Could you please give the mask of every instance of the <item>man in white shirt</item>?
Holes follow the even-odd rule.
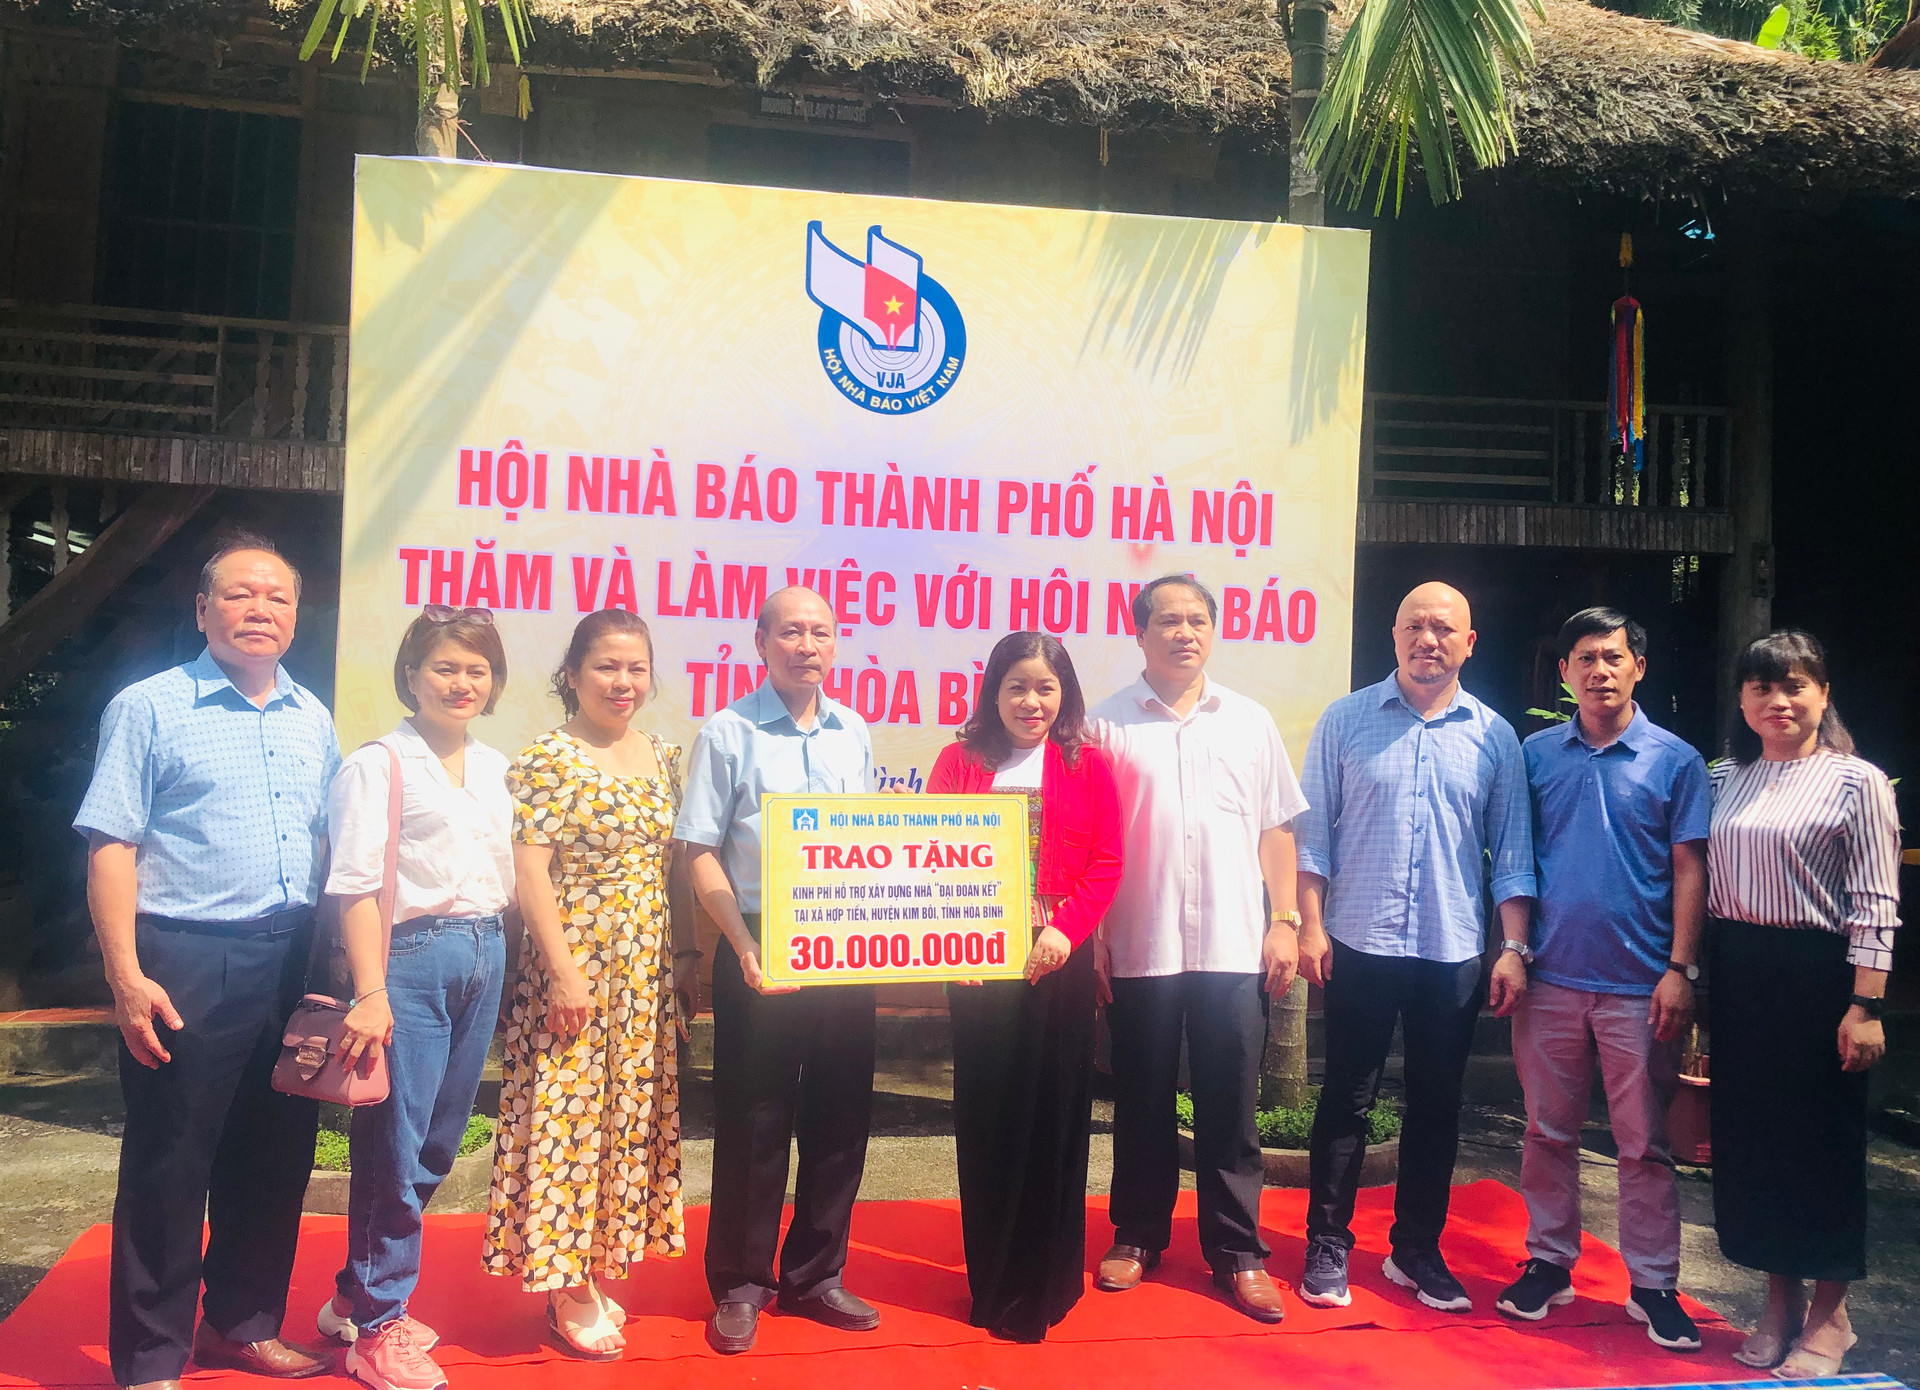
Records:
[[[1107,1291],[1131,1290],[1158,1262],[1169,1241],[1179,1175],[1175,1098],[1182,1035],[1186,1040],[1193,1102],[1200,1241],[1217,1285],[1239,1309],[1262,1322],[1278,1322],[1285,1310],[1263,1263],[1270,1251],[1258,1232],[1263,1171],[1255,1117],[1269,999],[1288,990],[1297,970],[1295,847],[1290,822],[1307,807],[1274,722],[1264,707],[1209,680],[1204,673],[1218,619],[1215,597],[1191,575],[1170,575],[1141,588],[1131,612],[1145,667],[1142,678],[1090,711],[1090,726],[1115,762],[1125,829],[1125,870],[1118,894],[1104,921],[1095,956],[1111,1034],[1116,1093],[1110,1210],[1116,1241],[1100,1264],[1096,1286]]]

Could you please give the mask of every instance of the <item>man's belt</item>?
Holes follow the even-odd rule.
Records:
[[[255,918],[232,921],[203,921],[174,918],[140,912],[136,917],[137,924],[154,929],[229,938],[248,938],[285,935],[299,930],[312,922],[315,912],[314,906],[299,905]]]

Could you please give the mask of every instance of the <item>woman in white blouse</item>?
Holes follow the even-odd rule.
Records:
[[[1834,1377],[1855,1340],[1845,1302],[1849,1282],[1865,1275],[1867,1070],[1886,1050],[1880,1012],[1898,919],[1898,826],[1891,786],[1879,769],[1854,755],[1852,740],[1831,705],[1825,652],[1809,634],[1783,630],[1750,644],[1737,665],[1741,717],[1726,760],[1716,765],[1709,849],[1711,1096],[1716,1228],[1722,1251],[1732,1261],[1769,1274],[1767,1310],[1735,1359],[1785,1378]]]
[[[505,967],[503,917],[513,895],[512,802],[506,786],[507,759],[468,733],[473,718],[492,711],[507,681],[504,652],[490,612],[428,605],[404,635],[394,666],[395,693],[412,713],[394,732],[346,758],[329,794],[329,826],[334,855],[326,891],[341,900],[341,932],[354,982],[354,1003],[345,1020],[340,1053],[351,1064],[364,1052],[385,1051],[392,1092],[384,1103],[354,1110],[350,1136],[351,1191],[346,1262],[316,1320],[321,1333],[350,1343],[345,1369],[374,1390],[438,1390],[446,1381],[430,1354],[438,1336],[411,1316],[407,1306],[420,1272],[422,1209],[450,1169],[467,1126],[497,1017]],[[379,903],[388,852],[391,778],[399,768],[401,799],[392,924],[382,920]]]

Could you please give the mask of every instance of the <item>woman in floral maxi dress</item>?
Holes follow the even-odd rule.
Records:
[[[648,1254],[685,1253],[679,1171],[676,1021],[693,1017],[694,952],[688,950],[682,995],[676,1000],[669,942],[670,900],[689,901],[669,888],[670,843],[679,794],[678,747],[629,727],[651,684],[652,642],[643,620],[623,610],[604,610],[581,621],[554,684],[572,718],[524,750],[508,777],[515,799],[515,849],[522,913],[529,934],[522,977],[512,992],[484,1262],[490,1273],[519,1276],[525,1290],[547,1292],[550,1342],[582,1360],[615,1360],[623,1351],[625,1312],[597,1286]]]

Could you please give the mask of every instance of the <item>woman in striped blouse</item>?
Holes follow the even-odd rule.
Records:
[[[1769,1274],[1767,1310],[1735,1359],[1786,1378],[1833,1376],[1854,1340],[1845,1304],[1848,1282],[1864,1276],[1866,1071],[1885,1051],[1880,1012],[1897,920],[1898,828],[1891,785],[1881,771],[1853,754],[1853,742],[1830,704],[1826,654],[1810,634],[1783,630],[1749,645],[1738,664],[1741,716],[1727,759],[1716,766],[1709,850],[1711,937],[1709,964],[1715,1212],[1719,1243],[1729,1260]],[[1815,1281],[1810,1302],[1802,1281]]]

